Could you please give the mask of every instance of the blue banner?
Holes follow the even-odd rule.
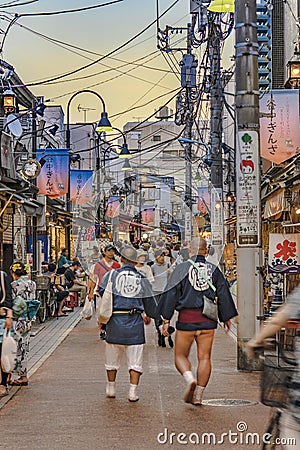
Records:
[[[83,170],[70,170],[70,199],[75,203],[80,205],[91,202],[93,193],[92,189],[92,185],[93,171],[91,170]]]
[[[68,187],[69,171],[69,153],[68,149],[50,149],[37,149],[37,159],[40,163],[42,167],[39,175],[37,178],[37,185],[39,189],[39,193],[47,196],[51,198],[56,198],[64,195],[68,192],[69,186]]]

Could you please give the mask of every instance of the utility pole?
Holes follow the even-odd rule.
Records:
[[[32,273],[34,280],[37,275],[38,269],[38,257],[37,252],[38,254],[37,235],[37,217],[35,212],[32,216],[32,269]],[[37,141],[36,110],[35,111],[36,105],[36,100],[33,101],[32,120],[32,158],[36,160]],[[36,179],[34,179],[33,183],[36,187]],[[33,196],[34,199],[36,199],[36,192]]]
[[[185,224],[184,237],[185,241],[190,241],[192,237],[192,204],[193,206],[192,197],[192,130],[194,117],[193,115],[194,105],[191,98],[192,96],[192,90],[196,85],[196,73],[197,61],[192,54],[191,29],[191,24],[187,23],[187,54],[184,55],[180,64],[182,69],[181,72],[181,86],[185,88],[186,92],[186,125],[184,133],[185,138],[189,139],[191,141],[185,144],[185,206],[186,204],[185,213]]]
[[[223,128],[222,124],[223,104],[223,91],[221,81],[221,69],[220,65],[221,57],[220,51],[221,43],[219,27],[220,14],[216,14],[208,13],[208,53],[210,64],[210,130],[211,152],[210,156],[211,160],[211,185],[210,189],[211,207],[211,243],[217,257],[217,261],[222,261],[224,237],[223,191],[222,153],[222,134]]]
[[[236,141],[237,215],[237,274],[238,306],[239,314],[237,339],[238,349],[238,369],[245,370],[255,370],[259,368],[259,363],[252,359],[248,358],[244,350],[247,342],[255,333],[259,325],[259,320],[262,315],[262,281],[260,273],[262,251],[261,246],[261,213],[260,190],[260,159],[259,136],[259,105],[258,72],[257,16],[256,9],[256,0],[249,0],[245,3],[240,1],[235,2],[236,38],[236,95],[235,99],[237,128]]]

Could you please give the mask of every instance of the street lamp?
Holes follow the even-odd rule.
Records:
[[[101,95],[96,92],[92,90],[87,89],[83,89],[73,94],[69,100],[67,106],[67,112],[66,135],[66,148],[70,150],[70,144],[71,146],[70,137],[70,106],[73,99],[78,95],[84,93],[90,93],[98,97],[102,104],[103,110],[101,114],[101,117],[96,128],[96,132],[99,133],[113,130],[111,124],[108,118],[108,115],[106,111],[105,103]],[[66,195],[66,204],[67,212],[71,212],[70,195],[70,169],[69,172],[69,182],[68,191]],[[67,239],[66,246],[68,250],[70,258],[71,245],[70,240],[70,230],[67,234]]]
[[[115,130],[116,130],[121,133],[121,134],[123,138],[123,143],[121,149],[121,151],[118,156],[120,157],[118,158],[131,158],[132,156],[130,153],[126,140],[126,137],[123,131],[115,127],[112,128]]]
[[[12,89],[8,88],[10,89],[6,89],[3,93],[3,106],[5,114],[13,113],[15,111],[16,107],[16,96]]]
[[[288,78],[286,83],[285,86],[286,88],[290,88],[290,87],[294,89],[300,87],[300,52],[295,52],[293,57],[292,60],[288,61],[287,66],[287,74]]]

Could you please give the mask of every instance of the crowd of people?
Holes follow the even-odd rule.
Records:
[[[230,292],[228,283],[219,268],[207,259],[209,249],[205,240],[199,237],[188,243],[173,246],[161,240],[152,243],[126,242],[109,243],[101,251],[95,246],[82,265],[77,258],[69,261],[67,250],[63,249],[57,264],[49,263],[45,275],[63,275],[64,281],[57,288],[59,316],[64,314],[62,307],[64,298],[72,291],[78,293],[81,304],[87,299],[99,306],[106,292],[110,290],[112,306],[112,314],[106,323],[97,320],[101,339],[105,340],[105,366],[107,379],[106,396],[110,398],[116,398],[116,380],[121,361],[122,353],[126,355],[129,374],[128,400],[133,403],[139,400],[137,388],[143,371],[143,349],[145,342],[145,327],[153,318],[156,329],[158,346],[166,348],[166,341],[174,350],[175,365],[186,384],[184,402],[196,405],[202,405],[203,395],[211,374],[211,357],[214,334],[219,321],[226,330],[230,329],[231,321],[238,313]],[[11,330],[18,345],[16,371],[18,378],[14,379],[1,369],[0,396],[7,395],[7,385],[23,386],[28,384],[27,369],[31,323],[30,319],[21,316],[15,321],[13,317],[13,299],[18,297],[35,298],[36,284],[29,278],[25,264],[16,261],[10,269],[13,280],[10,284],[7,275],[1,271],[0,296],[0,353],[5,330]],[[261,345],[265,338],[273,333],[291,317],[299,317],[299,289],[294,292],[289,303],[279,314],[274,316],[269,325],[248,344],[249,354],[253,356],[253,349]],[[294,433],[299,433],[298,397],[294,396],[291,402],[291,414],[283,417],[282,426],[286,431],[291,428]],[[204,306],[207,299],[214,302],[217,298],[218,321],[205,314]],[[197,369],[193,370],[189,355],[194,341],[197,348]],[[176,317],[176,330],[174,343],[171,335],[175,330],[171,323]]]

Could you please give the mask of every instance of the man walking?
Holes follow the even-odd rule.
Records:
[[[103,258],[96,262],[94,266],[93,274],[90,274],[88,288],[88,295],[91,301],[94,297],[94,290],[98,291],[103,278],[105,274],[111,270],[117,269],[121,267],[120,265],[114,258],[116,250],[112,243],[105,246],[103,253]]]
[[[106,326],[106,362],[105,366],[107,373],[106,397],[115,398],[115,384],[117,372],[120,366],[121,355],[125,351],[130,377],[130,386],[128,396],[129,402],[136,402],[139,398],[137,392],[137,387],[143,370],[142,366],[143,350],[143,346],[145,342],[144,323],[147,324],[155,317],[156,307],[156,303],[152,293],[151,286],[147,278],[136,269],[135,266],[137,259],[137,250],[130,246],[125,246],[120,250],[121,256],[122,267],[114,271],[111,275],[112,286],[113,308],[112,315]],[[106,274],[102,281],[99,292],[103,295],[109,279],[109,274]]]
[[[218,314],[220,322],[224,323],[225,328],[230,329],[230,320],[238,314],[230,293],[227,282],[219,269],[211,263],[206,262],[207,248],[206,241],[201,238],[191,240],[189,251],[190,259],[177,266],[171,276],[164,294],[162,295],[158,310],[163,322],[163,335],[168,336],[169,324],[175,310],[179,312],[176,328],[175,345],[175,366],[184,378],[187,384],[187,388],[184,399],[186,403],[192,403],[196,405],[201,405],[204,390],[209,380],[211,372],[211,353],[214,336],[214,331],[217,327],[217,321],[210,319],[203,314],[204,296],[213,300],[217,295],[218,301]],[[196,341],[198,363],[196,380],[192,372],[189,357],[190,350],[194,341]]]
[[[165,261],[165,255],[162,249],[156,251],[154,255],[155,257],[155,262],[151,267],[152,273],[154,280],[152,283],[152,287],[153,291],[157,304],[160,302],[161,296],[165,289],[172,269],[170,264]],[[158,335],[158,345],[162,347],[166,347],[165,341],[165,337],[161,333],[159,328],[162,322],[159,317],[155,319],[155,324]],[[169,336],[168,341],[171,348],[173,348],[173,342],[171,336]]]

